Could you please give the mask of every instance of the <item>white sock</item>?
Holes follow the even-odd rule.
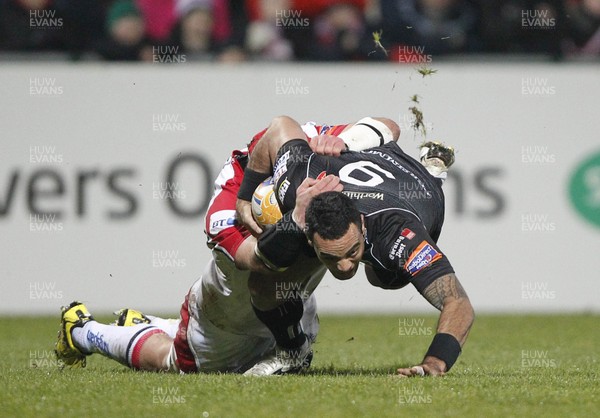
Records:
[[[141,324],[125,327],[120,327],[102,324],[95,321],[89,321],[82,327],[77,327],[72,330],[72,340],[77,348],[86,354],[98,353],[117,361],[122,364],[135,368],[139,368],[139,353],[143,344],[150,335],[165,332],[158,328],[147,324]]]
[[[180,319],[165,319],[155,316],[150,315],[146,315],[147,318],[151,320],[150,324],[158,328],[163,331],[172,338],[174,339],[177,333],[179,327]]]

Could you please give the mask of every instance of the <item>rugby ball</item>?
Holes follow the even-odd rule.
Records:
[[[274,225],[278,220],[282,218],[282,214],[277,202],[274,189],[274,185],[272,177],[270,177],[258,186],[253,194],[251,203],[253,216],[257,223],[262,226]]]

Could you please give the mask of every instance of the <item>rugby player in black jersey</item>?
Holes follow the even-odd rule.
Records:
[[[367,277],[371,284],[386,289],[399,289],[410,283],[435,307],[441,311],[435,336],[421,363],[413,367],[397,369],[398,374],[404,376],[427,375],[441,375],[449,371],[461,352],[474,318],[472,306],[449,261],[436,244],[444,219],[444,198],[441,186],[445,170],[453,161],[453,155],[435,147],[425,150],[429,163],[427,168],[407,154],[394,142],[360,152],[343,152],[338,156],[316,155],[309,147],[298,124],[292,118],[280,117],[272,122],[278,125],[279,137],[270,137],[257,146],[248,166],[252,173],[273,173],[276,194],[284,216],[277,225],[262,234],[255,249],[256,253],[270,269],[281,271],[290,266],[307,243],[336,278],[344,280],[356,275],[360,262],[364,263]],[[254,283],[250,288],[257,315],[273,332],[278,343],[284,338],[287,347],[295,340],[298,344],[298,356],[302,358],[305,341],[297,321],[303,312],[290,312],[283,317],[277,307],[267,311],[257,310],[256,305],[266,306],[265,300],[273,299],[272,293],[263,291],[267,287]],[[241,199],[238,203],[239,216],[249,228],[254,227],[247,203]]]

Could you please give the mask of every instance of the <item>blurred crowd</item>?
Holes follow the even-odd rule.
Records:
[[[577,56],[600,57],[600,0],[222,0],[0,0],[0,52],[64,52],[72,59],[94,57],[107,60],[162,62],[214,61],[227,62],[250,61],[354,61],[388,60],[425,63],[433,57],[461,54],[537,54],[554,59]]]

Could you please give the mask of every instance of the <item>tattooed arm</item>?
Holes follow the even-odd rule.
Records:
[[[462,348],[465,342],[474,319],[474,314],[472,306],[465,291],[454,274],[448,274],[439,278],[426,287],[422,293],[425,298],[435,307],[441,311],[437,328],[437,334],[449,334],[455,338]],[[447,370],[446,363],[442,360],[434,356],[429,355],[424,358],[422,364],[409,368],[404,368],[398,369],[398,374],[405,376],[424,375],[443,375]]]
[[[432,305],[441,311],[437,329],[437,333],[447,333],[453,335],[459,342],[462,348],[465,342],[474,319],[473,309],[466,293],[464,289],[454,274],[448,274],[434,281],[424,290],[423,295]]]

